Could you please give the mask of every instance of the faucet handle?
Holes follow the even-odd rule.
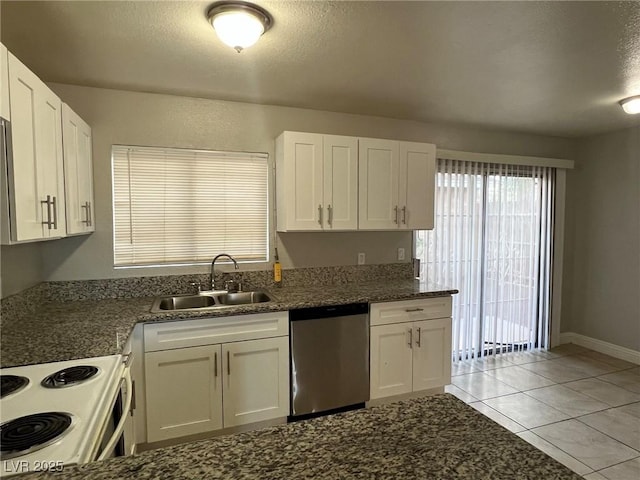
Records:
[[[190,282],[190,285],[196,289],[197,293],[200,293],[202,290],[202,285],[200,281],[196,281],[194,282]]]
[[[239,291],[240,285],[239,283],[232,279],[225,281],[225,290],[230,293],[234,293]]]

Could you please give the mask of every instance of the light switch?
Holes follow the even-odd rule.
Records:
[[[398,248],[397,257],[398,260],[404,260],[405,258],[405,249],[403,248]]]
[[[364,265],[365,263],[365,253],[358,253],[358,265]]]

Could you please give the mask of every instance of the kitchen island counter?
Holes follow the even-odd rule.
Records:
[[[44,303],[31,312],[19,315],[3,315],[0,326],[0,368],[119,354],[136,324],[140,323],[169,321],[289,310],[299,308],[344,304],[360,302],[376,302],[446,296],[457,293],[457,290],[422,281],[410,280],[395,280],[387,285],[380,282],[333,286],[293,287],[272,288],[268,291],[276,297],[271,302],[195,311],[180,310],[157,313],[150,312],[154,297],[73,301]]]
[[[376,479],[395,480],[426,479],[511,480],[515,479],[576,480],[582,478],[542,452],[451,395],[442,394],[284,425],[148,451],[139,455],[68,467],[58,474],[45,472],[25,475],[24,479],[51,478],[108,480],[129,479],[235,479],[239,480],[296,479]]]

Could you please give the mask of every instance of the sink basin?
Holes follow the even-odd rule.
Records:
[[[215,305],[215,300],[213,296],[194,295],[189,296],[179,296],[167,297],[160,299],[158,307],[161,310],[173,310],[197,308],[201,308],[213,306]]]
[[[180,295],[163,297],[159,297],[155,300],[151,310],[153,312],[158,312],[176,310],[191,310],[216,309],[234,306],[269,302],[273,300],[272,295],[260,290],[250,291],[231,293],[226,292],[206,293],[202,293],[195,295]]]
[[[260,291],[254,291],[250,292],[227,293],[218,295],[215,297],[219,303],[223,305],[238,305],[260,303],[267,302],[272,299],[265,293]]]

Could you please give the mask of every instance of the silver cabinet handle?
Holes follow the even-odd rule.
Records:
[[[394,223],[397,224],[398,224],[398,206],[395,206],[394,209]]]
[[[411,327],[408,331],[409,335],[409,338],[408,345],[411,349],[412,348],[413,340],[413,330]]]
[[[53,229],[57,229],[58,228],[57,215],[57,203],[56,198],[54,195],[52,198],[53,219]]]
[[[417,327],[417,335],[416,346],[419,347],[421,346],[421,327]]]
[[[409,313],[413,312],[417,312],[425,310],[422,308],[414,308],[412,309],[405,309],[405,312]]]
[[[231,374],[230,367],[230,352],[228,349],[227,354],[227,374],[229,375]]]
[[[87,201],[86,203],[80,207],[86,210],[86,220],[82,220],[81,224],[82,223],[84,223],[88,226],[92,225],[91,204],[91,203]]]
[[[40,222],[44,225],[48,225],[47,226],[50,231],[52,229],[51,212],[51,196],[47,194],[46,200],[41,201],[40,203],[42,204],[46,204],[47,206],[47,219],[48,220]]]
[[[217,377],[218,375],[218,365],[217,352],[214,352],[214,377]]]
[[[333,209],[331,205],[328,205],[328,223],[331,227],[332,224],[333,218]]]
[[[406,224],[406,213],[407,209],[406,206],[403,206],[402,211],[402,223],[405,224]]]
[[[322,205],[319,205],[318,208],[318,222],[321,226],[323,222],[323,210]]]

